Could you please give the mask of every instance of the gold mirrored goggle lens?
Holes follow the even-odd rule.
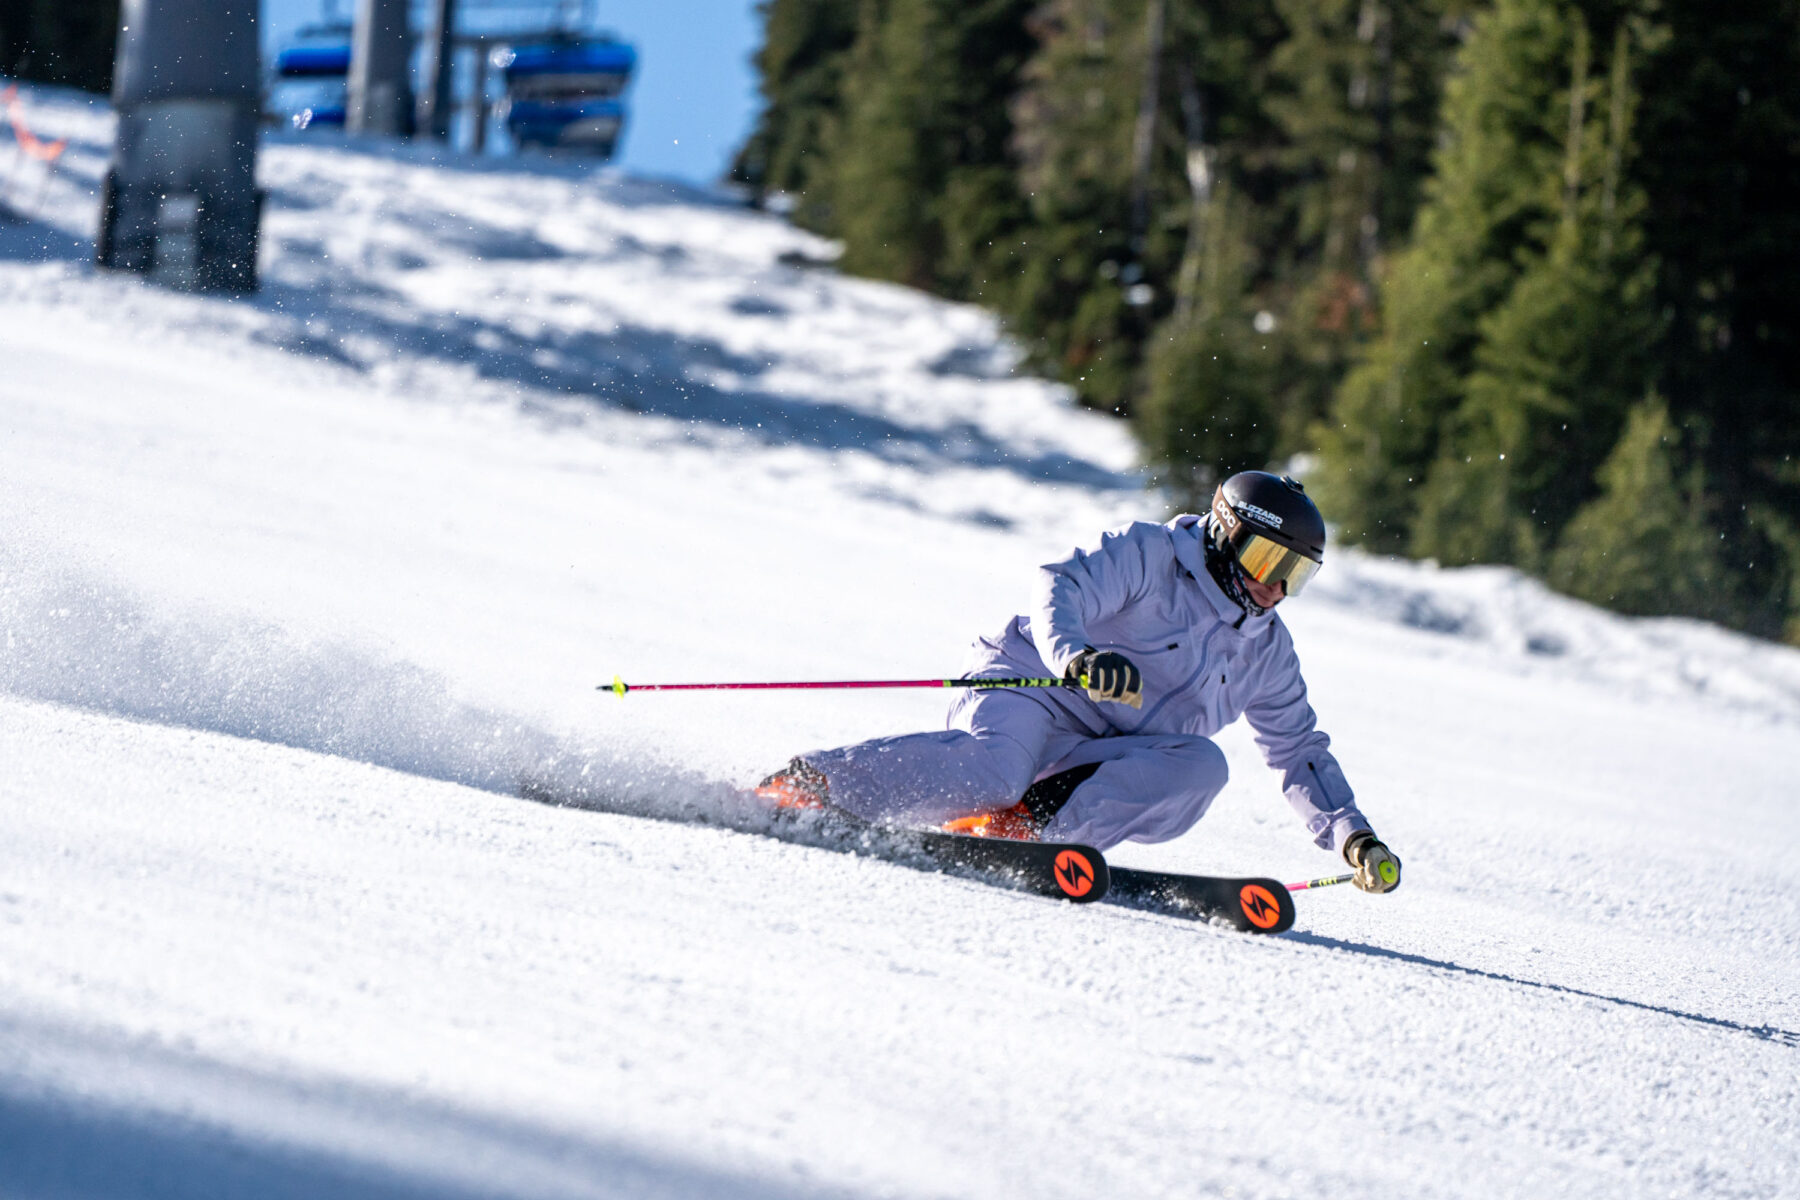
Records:
[[[1266,585],[1284,583],[1287,596],[1298,595],[1319,568],[1319,563],[1289,548],[1257,534],[1249,534],[1237,547],[1239,564],[1250,577]]]

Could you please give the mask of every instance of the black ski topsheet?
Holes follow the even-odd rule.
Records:
[[[1242,932],[1272,934],[1287,931],[1294,923],[1296,911],[1293,899],[1286,886],[1270,878],[1226,878],[1179,874],[1111,866],[1108,901],[1162,913],[1199,919],[1224,918]]]
[[[964,873],[988,883],[1079,903],[1092,903],[1105,897],[1109,884],[1108,868],[1102,853],[1091,846],[1067,842],[1024,841],[874,823],[832,806],[821,810],[779,810],[775,826],[764,831],[787,840],[820,845],[918,868]]]
[[[1223,918],[1247,933],[1283,933],[1295,923],[1295,904],[1285,885],[1267,878],[1223,878],[1110,867],[1099,849],[1079,843],[1018,840],[873,824],[831,805],[822,810],[773,810],[747,791],[742,813],[681,812],[664,818],[719,824],[796,843],[867,855],[921,868],[964,872],[986,881],[1076,903],[1110,902],[1154,912],[1196,919]],[[526,778],[519,783],[519,796],[545,803],[648,816],[664,815],[626,803],[606,803],[606,795],[574,791]]]
[[[935,861],[997,877],[1023,889],[1077,903],[1092,903],[1107,896],[1111,879],[1108,866],[1099,850],[1076,843],[1025,841],[934,831],[911,831],[898,836],[908,840],[917,839],[921,852]]]

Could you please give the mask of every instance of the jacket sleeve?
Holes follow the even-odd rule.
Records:
[[[1046,666],[1058,676],[1065,674],[1070,661],[1092,642],[1087,631],[1088,623],[1116,613],[1145,594],[1155,562],[1174,558],[1165,527],[1140,521],[1121,531],[1104,534],[1097,549],[1077,550],[1070,558],[1038,568],[1031,612],[1032,640]]]
[[[1278,621],[1268,633],[1278,641],[1260,691],[1244,712],[1267,763],[1283,775],[1284,794],[1320,847],[1338,851],[1353,833],[1370,828],[1335,757],[1329,752],[1330,738],[1317,727],[1291,637]]]

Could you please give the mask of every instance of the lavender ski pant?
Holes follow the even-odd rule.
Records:
[[[932,825],[952,818],[1014,806],[1033,781],[1075,766],[1100,764],[1044,830],[1046,839],[1082,841],[1103,850],[1128,840],[1159,843],[1182,835],[1198,821],[1228,781],[1225,756],[1211,739],[1188,734],[1094,735],[1065,704],[1036,692],[1000,690],[968,693],[952,708],[944,731],[875,739],[845,747],[808,753],[801,757],[827,776],[832,802],[869,820]]]

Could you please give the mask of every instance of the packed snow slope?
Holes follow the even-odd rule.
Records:
[[[1338,553],[1290,617],[1319,709],[1367,812],[1407,863],[1404,887],[1380,899],[1343,888],[1302,896],[1295,932],[1269,940],[1111,906],[1078,908],[747,832],[733,791],[803,749],[940,722],[938,694],[606,696],[605,681],[942,675],[1026,601],[1029,568],[1126,519],[1168,515],[1140,486],[1123,432],[1027,377],[986,315],[817,267],[831,247],[711,196],[552,164],[488,165],[331,139],[266,145],[265,289],[246,301],[175,295],[86,266],[110,118],[78,99],[31,91],[30,119],[71,146],[54,178],[14,171],[0,254],[0,1195],[32,1197],[1176,1197],[1790,1196],[1800,1172],[1800,880],[1792,765],[1800,737],[1800,655],[1686,622],[1627,622],[1553,597],[1508,571],[1444,571]],[[1301,878],[1337,868],[1301,831],[1241,729],[1223,738],[1235,780],[1202,825],[1176,844],[1120,850],[1123,863]],[[527,779],[583,803],[558,808],[517,798]]]

